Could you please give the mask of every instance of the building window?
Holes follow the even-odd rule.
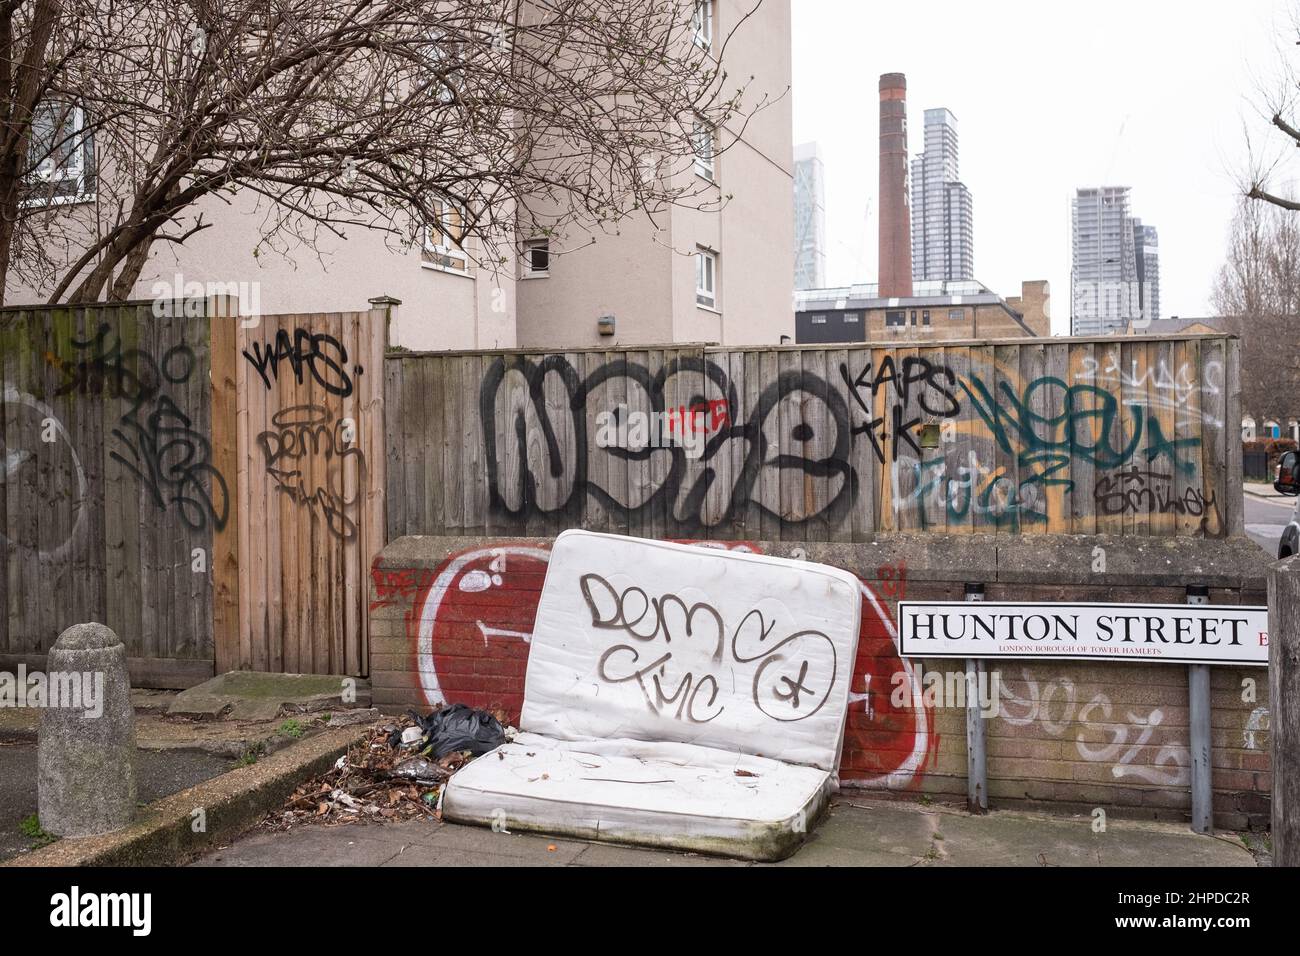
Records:
[[[694,39],[695,43],[704,50],[711,50],[712,46],[714,14],[714,0],[695,0],[693,17]]]
[[[958,321],[963,320],[964,316],[963,310],[959,309],[952,309],[948,311],[948,316],[949,320]]]
[[[816,325],[823,325],[827,323],[826,315],[822,314],[815,314],[810,316],[810,323]]]
[[[910,325],[914,327],[917,323],[917,310],[911,310],[910,315]]]
[[[692,140],[695,158],[694,163],[695,174],[713,183],[715,177],[714,146],[714,131],[711,125],[698,117],[694,122]]]
[[[526,277],[543,277],[549,275],[549,239],[535,239],[524,242],[524,273]]]
[[[454,69],[455,64],[460,61],[462,53],[460,43],[447,40],[442,30],[436,29],[429,34],[430,41],[426,49],[428,64],[436,72],[437,98],[439,104],[452,104],[463,90],[464,84],[464,71]]]
[[[717,271],[717,256],[714,252],[701,248],[696,252],[697,280],[697,305],[713,308],[717,305],[716,287]]]
[[[24,205],[56,205],[94,201],[96,197],[93,138],[86,130],[84,109],[63,99],[41,102],[33,112],[28,153],[28,171],[24,179]]]
[[[905,326],[905,312],[902,310],[891,310],[885,312],[885,326]]]
[[[860,320],[859,314],[855,312],[848,312],[843,314],[843,322],[846,324],[858,324]]]
[[[467,271],[467,256],[462,247],[464,236],[464,214],[456,204],[446,200],[436,200],[433,205],[435,221],[426,228],[422,258],[426,265],[458,271]]]
[[[922,313],[922,324],[927,326],[931,324],[931,316],[929,310],[924,310]]]

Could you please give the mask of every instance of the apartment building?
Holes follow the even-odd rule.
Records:
[[[728,42],[726,70],[735,77],[753,77],[746,100],[757,103],[765,94],[772,102],[746,123],[712,131],[696,127],[696,161],[683,175],[694,177],[704,199],[721,207],[715,211],[679,206],[666,210],[657,225],[643,218],[623,222],[616,234],[574,231],[559,240],[527,239],[517,287],[518,310],[517,342],[520,347],[590,347],[680,342],[707,342],[728,345],[775,344],[793,332],[791,250],[795,244],[791,196],[793,188],[793,148],[789,88],[791,72],[790,0],[762,4]],[[734,0],[702,0],[696,4],[697,43],[712,50],[751,12],[753,4]]]
[[[179,245],[156,242],[131,296],[138,299],[184,295],[187,288],[238,286],[261,314],[364,310],[372,297],[391,296],[401,301],[389,343],[415,350],[607,346],[693,342],[773,344],[792,332],[793,152],[789,95],[791,68],[789,0],[767,0],[745,21],[752,5],[736,0],[696,0],[692,6],[694,43],[719,55],[723,38],[740,25],[727,44],[725,69],[734,77],[752,77],[743,108],[767,99],[772,103],[749,120],[711,131],[696,126],[692,167],[681,172],[714,210],[673,206],[654,222],[638,212],[610,232],[569,228],[563,236],[521,235],[505,245],[516,253],[505,262],[483,266],[475,239],[458,244],[454,208],[412,248],[392,237],[357,227],[340,237],[317,229],[310,242],[267,243],[261,240],[268,205],[247,192],[205,199],[195,208],[209,225]],[[43,291],[12,283],[5,292],[9,305],[45,301]],[[94,203],[92,193],[77,200]]]

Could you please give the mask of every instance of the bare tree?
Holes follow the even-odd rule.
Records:
[[[1231,226],[1226,259],[1216,279],[1212,296],[1215,309],[1224,319],[1225,330],[1237,334],[1241,340],[1242,411],[1260,423],[1270,419],[1284,424],[1300,412],[1300,348],[1296,348],[1297,321],[1300,317],[1300,220],[1284,207],[1248,201],[1242,202]]]
[[[44,292],[52,303],[126,298],[156,243],[181,243],[208,226],[196,203],[249,192],[265,203],[264,240],[272,246],[358,228],[379,230],[399,245],[415,242],[436,222],[461,242],[472,237],[481,262],[504,264],[520,223],[558,233],[575,223],[609,229],[627,215],[656,215],[671,204],[703,204],[708,198],[695,178],[678,174],[697,152],[699,129],[733,132],[712,148],[726,150],[761,103],[743,103],[749,78],[734,82],[722,67],[729,35],[703,42],[693,0],[149,0],[0,0],[0,280],[15,276]]]
[[[1278,56],[1281,71],[1275,76],[1259,83],[1258,110],[1272,135],[1261,141],[1253,140],[1248,128],[1245,136],[1248,158],[1242,191],[1248,198],[1261,201],[1289,211],[1300,211],[1300,199],[1295,197],[1292,184],[1286,181],[1278,182],[1281,173],[1289,167],[1296,148],[1300,148],[1300,5],[1294,5],[1291,10],[1285,35],[1286,45],[1279,43]]]

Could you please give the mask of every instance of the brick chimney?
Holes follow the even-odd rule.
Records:
[[[879,251],[878,295],[885,298],[912,296],[913,292],[911,258],[910,214],[907,183],[908,165],[906,119],[906,78],[902,73],[887,73],[880,76]]]

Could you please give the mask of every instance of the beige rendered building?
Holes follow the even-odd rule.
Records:
[[[518,260],[493,269],[476,264],[472,239],[463,250],[434,231],[420,248],[403,248],[394,238],[355,227],[343,239],[326,234],[279,249],[258,241],[268,209],[250,194],[236,194],[229,203],[211,197],[198,207],[212,226],[190,237],[183,246],[156,242],[131,298],[141,299],[229,293],[237,286],[246,312],[269,314],[365,310],[370,299],[386,294],[402,301],[389,343],[417,351],[706,342],[725,344],[774,343],[793,333],[791,251],[793,243],[790,12],[790,0],[766,0],[728,43],[726,70],[734,78],[754,76],[741,108],[746,110],[766,97],[772,103],[752,118],[740,139],[728,128],[714,131],[718,149],[700,146],[694,168],[678,174],[700,178],[693,184],[715,211],[678,207],[665,211],[655,226],[639,212],[621,223],[616,234],[569,232],[542,244],[522,235]],[[750,8],[739,0],[710,0],[702,5],[707,25],[696,42],[716,48]],[[44,302],[42,290],[10,284],[5,299],[11,306]]]
[[[783,335],[792,336],[793,154],[790,96],[790,1],[764,2],[728,43],[726,69],[733,77],[754,77],[744,101],[751,105],[766,97],[771,104],[752,117],[738,140],[739,127],[715,131],[721,154],[701,156],[683,175],[698,177],[704,203],[721,206],[716,212],[678,206],[664,212],[657,228],[643,217],[624,222],[617,234],[575,232],[548,243],[548,268],[531,274],[527,255],[519,272],[517,334],[519,347],[589,347],[679,342],[708,342],[726,345],[777,344]],[[727,35],[754,5],[736,0],[717,0],[710,4],[711,42]]]

